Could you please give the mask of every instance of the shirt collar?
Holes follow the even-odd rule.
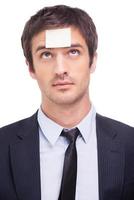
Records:
[[[54,145],[61,133],[63,129],[64,128],[46,116],[43,112],[41,108],[38,111],[38,121],[40,128],[42,132],[45,136],[48,141],[53,145]]]
[[[92,105],[90,110],[89,112],[77,126],[80,131],[83,138],[86,143],[89,141],[91,133],[92,133],[96,123],[96,111],[94,106]]]
[[[46,116],[40,108],[38,111],[38,120],[39,126],[42,132],[46,138],[51,144],[52,145],[54,145],[61,133],[64,128]],[[90,137],[93,127],[95,123],[95,119],[96,113],[94,106],[91,106],[91,108],[89,112],[86,116],[77,126],[79,129],[81,133],[82,137],[86,143],[87,143]]]

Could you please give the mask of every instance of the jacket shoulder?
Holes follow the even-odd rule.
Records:
[[[134,127],[128,125],[124,123],[114,119],[112,119],[108,117],[102,115],[98,113],[96,115],[96,119],[100,126],[101,125],[103,127],[104,127],[108,126],[109,128],[109,126],[114,128],[117,129],[129,129],[134,131]]]
[[[97,129],[100,130],[101,130],[101,132],[105,133],[105,136],[111,136],[109,135],[113,136],[116,135],[120,142],[121,142],[121,141],[127,145],[131,144],[132,145],[134,146],[134,127],[132,127],[126,124],[121,122],[114,119],[109,118],[101,115],[97,113],[96,116],[96,121]]]
[[[29,117],[18,121],[13,123],[0,128],[0,141],[7,140],[7,141],[9,140],[13,140],[19,132],[25,132],[25,130],[32,127],[35,123],[37,116],[37,111],[35,114]]]

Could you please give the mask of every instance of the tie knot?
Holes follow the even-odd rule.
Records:
[[[79,129],[77,128],[73,128],[75,129],[67,130],[63,130],[61,134],[63,136],[67,138],[70,142],[74,143],[75,142],[77,138],[80,133]]]

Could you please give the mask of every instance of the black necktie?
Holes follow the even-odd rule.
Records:
[[[80,133],[78,128],[73,129],[68,131],[62,131],[61,135],[65,137],[69,140],[69,145],[65,153],[64,163],[62,179],[60,192],[59,199],[57,200],[75,200],[76,183],[77,173],[77,156],[76,145],[76,141],[77,137]]]

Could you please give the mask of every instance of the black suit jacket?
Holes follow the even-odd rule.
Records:
[[[37,117],[37,113],[31,117],[20,121],[10,125],[4,127],[0,129],[0,200],[41,200],[40,177],[40,170],[39,147],[39,135]],[[126,125],[111,119],[102,116],[98,114],[96,116],[97,142],[98,148],[98,162],[99,184],[99,200],[134,200],[134,129]],[[52,187],[49,184],[48,187]]]

